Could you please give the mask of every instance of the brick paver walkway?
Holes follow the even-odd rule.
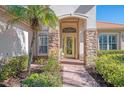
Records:
[[[63,87],[95,87],[99,86],[96,82],[88,73],[85,69],[83,65],[78,65],[66,64],[62,64],[63,68],[62,72],[63,82]]]

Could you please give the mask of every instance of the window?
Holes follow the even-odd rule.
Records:
[[[64,32],[69,33],[72,32],[70,33],[76,32],[76,29],[71,27],[66,27],[68,28],[64,28],[63,31]]]
[[[107,36],[105,35],[100,35],[99,38],[100,50],[107,50]]]
[[[117,35],[109,35],[109,50],[117,49]]]
[[[99,49],[102,50],[112,50],[117,49],[117,34],[100,34],[99,37]]]
[[[39,46],[38,53],[41,54],[47,54],[48,52],[48,27],[42,26],[42,30],[43,31],[39,32],[39,45],[38,48]]]
[[[122,33],[122,42],[124,42],[124,33]]]

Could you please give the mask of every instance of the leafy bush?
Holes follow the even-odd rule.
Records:
[[[49,50],[49,58],[56,59],[58,58],[59,52],[57,51],[60,51],[56,48],[53,48]]]
[[[5,65],[0,71],[0,82],[9,78],[10,77],[11,69],[9,65]]]
[[[46,72],[49,72],[53,74],[55,74],[60,73],[61,67],[58,62],[54,59],[50,58],[48,61],[47,65],[43,66],[45,67],[40,68]]]
[[[18,56],[19,62],[19,67],[20,71],[26,70],[28,66],[28,56],[20,56],[19,58]]]
[[[33,74],[26,79],[27,80],[22,81],[22,86],[31,87],[58,87],[62,85],[61,77],[58,75],[54,75],[54,77],[51,73],[47,72],[45,72],[41,74],[34,73],[36,74]]]
[[[97,53],[98,56],[106,55],[111,54],[124,54],[124,50],[98,50]]]
[[[28,56],[20,56],[16,57],[10,58],[9,64],[11,69],[12,74],[10,75],[16,76],[17,75],[24,70],[26,70],[28,65]]]
[[[44,65],[47,64],[47,58],[49,57],[44,57],[38,56],[33,58],[33,63],[38,64]]]
[[[0,72],[0,81],[2,81],[7,79],[12,76],[13,77],[17,77],[20,73],[22,71],[26,69],[28,64],[28,56],[17,56],[19,57],[15,57],[9,58],[9,61],[8,59],[9,63],[4,65],[1,69]]]
[[[103,77],[106,81],[114,85],[115,86],[124,86],[124,54],[114,54],[112,55],[103,55],[98,58],[96,62],[96,69]]]
[[[40,74],[33,74],[27,78],[27,79],[22,82],[23,87],[24,86],[33,87],[58,87],[62,85],[62,80],[60,72],[61,68],[58,62],[54,59],[50,58],[48,61],[48,62],[45,66],[41,68],[44,72]]]

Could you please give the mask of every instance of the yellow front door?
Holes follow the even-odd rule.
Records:
[[[64,56],[70,58],[75,58],[75,34],[73,33],[63,33],[64,41]]]

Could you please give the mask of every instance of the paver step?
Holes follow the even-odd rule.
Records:
[[[63,87],[97,87],[100,85],[98,84],[97,83],[92,77],[93,76],[90,76],[83,65],[74,65],[66,64],[62,64],[62,73],[63,83]]]
[[[78,65],[84,65],[83,61],[78,60],[74,59],[63,59],[59,61],[63,64],[67,64]]]

